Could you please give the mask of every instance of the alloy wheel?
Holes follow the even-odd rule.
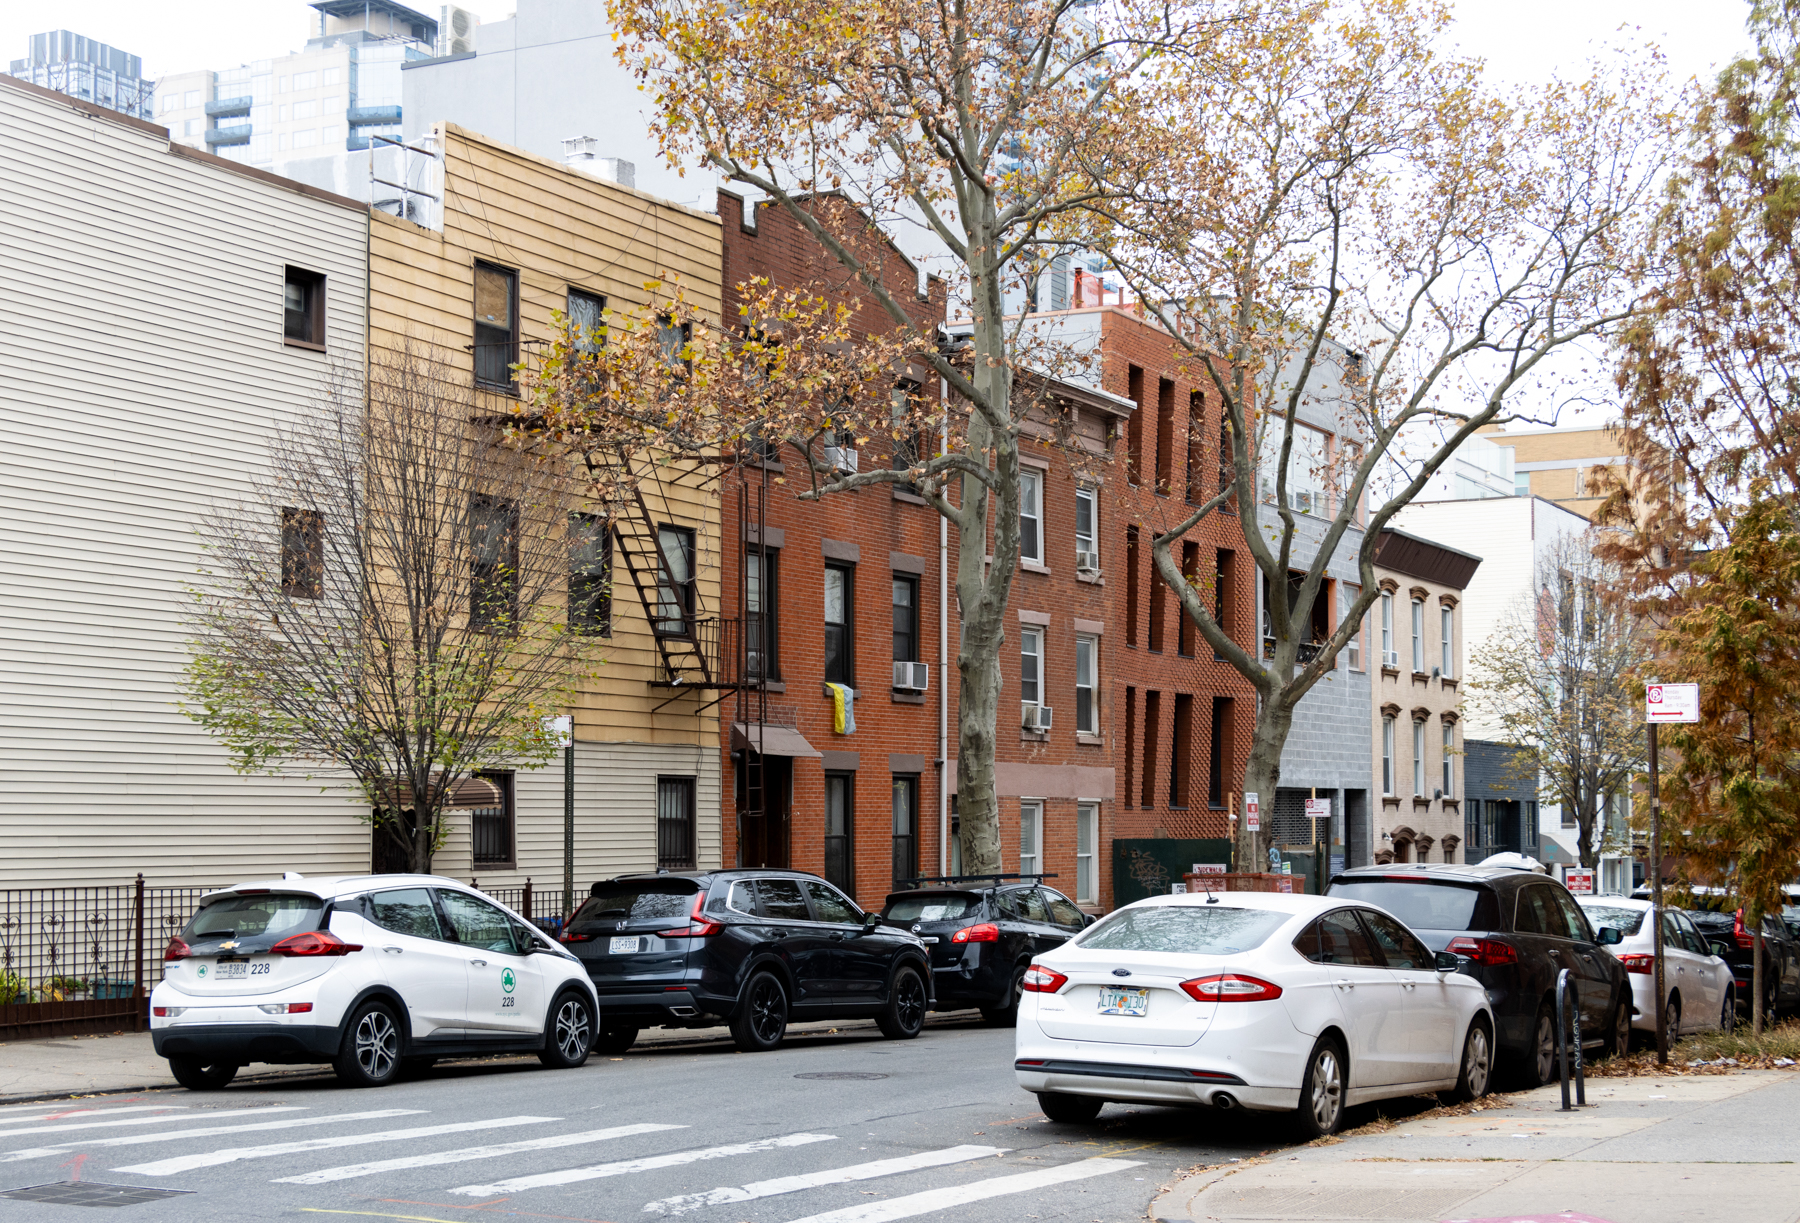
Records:
[[[1735,1000],[1732,989],[1728,987],[1725,992],[1720,1020],[1720,1030],[1727,1033],[1734,1031],[1737,1023],[1737,1016]]]
[[[1679,1039],[1680,1029],[1681,1009],[1679,999],[1670,995],[1665,1004],[1665,1014],[1664,1021],[1669,1040],[1673,1042]]]
[[[1312,1079],[1312,1093],[1309,1105],[1314,1125],[1320,1133],[1327,1134],[1335,1131],[1342,1102],[1341,1075],[1336,1050],[1328,1046],[1319,1049],[1315,1057]]]
[[[902,974],[895,1002],[895,1012],[902,1025],[910,1031],[922,1025],[925,1011],[925,997],[923,984],[915,974]]]
[[[1540,1013],[1535,1044],[1535,1066],[1537,1074],[1537,1080],[1540,1084],[1552,1081],[1557,1075],[1556,1056],[1556,1045],[1554,1023],[1548,1011]]]
[[[1471,1029],[1466,1043],[1463,1068],[1463,1081],[1472,1098],[1479,1098],[1486,1094],[1492,1067],[1492,1054],[1490,1042],[1485,1028],[1478,1024]]]
[[[398,1058],[398,1031],[392,1019],[383,1010],[371,1009],[363,1015],[357,1026],[354,1039],[356,1061],[368,1078],[377,1082],[384,1080],[392,1073]]]
[[[556,1038],[559,1050],[566,1060],[579,1061],[587,1050],[591,1035],[591,1029],[587,1007],[579,1000],[571,998],[564,1002],[558,1011],[556,1022]]]
[[[782,1035],[786,1025],[785,1003],[778,985],[772,978],[764,977],[759,980],[750,1000],[753,1031],[760,1040],[772,1043]]]

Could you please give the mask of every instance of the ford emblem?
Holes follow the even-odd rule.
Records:
[[[1121,968],[1116,968],[1112,971],[1112,975],[1122,978],[1130,976],[1132,974],[1128,970]]]

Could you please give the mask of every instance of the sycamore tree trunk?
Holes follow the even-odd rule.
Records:
[[[1240,808],[1236,845],[1236,869],[1240,871],[1263,871],[1268,869],[1268,847],[1273,844],[1272,820],[1281,772],[1281,755],[1293,723],[1294,705],[1278,700],[1271,700],[1259,692],[1257,715],[1253,729],[1251,750],[1244,769],[1245,795],[1257,794],[1260,810],[1260,830],[1250,830],[1244,808]]]

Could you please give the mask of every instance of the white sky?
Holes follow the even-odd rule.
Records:
[[[1672,66],[1683,75],[1706,73],[1745,46],[1742,23],[1747,6],[1742,0],[1460,0],[1454,38],[1467,50],[1486,57],[1497,76],[1523,83],[1545,78],[1561,64],[1572,68],[1621,37],[1654,42],[1668,54]],[[28,35],[63,27],[142,57],[148,76],[206,68],[219,69],[296,50],[305,42],[314,10],[296,0],[66,0],[52,10],[25,3],[0,5],[0,65],[25,54]],[[504,19],[514,9],[514,0],[477,0],[463,4],[486,20]],[[422,2],[414,6],[433,13],[438,5]]]

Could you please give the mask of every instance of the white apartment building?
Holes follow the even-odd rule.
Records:
[[[160,127],[7,78],[0,80],[0,210],[8,219],[9,251],[2,271],[9,320],[0,340],[0,652],[0,887],[128,882],[138,870],[152,883],[208,884],[289,869],[325,873],[368,869],[370,832],[350,799],[301,776],[239,776],[211,737],[177,708],[188,651],[182,620],[188,583],[202,580],[196,521],[217,500],[248,494],[250,478],[265,467],[271,427],[315,401],[334,362],[358,370],[364,362],[368,213],[357,202],[249,172],[171,141]],[[288,286],[304,282],[323,292],[322,312],[311,317],[322,344],[289,342]]]
[[[151,119],[152,82],[144,80],[140,57],[66,30],[55,30],[31,36],[27,56],[10,62],[8,75],[140,119]]]

